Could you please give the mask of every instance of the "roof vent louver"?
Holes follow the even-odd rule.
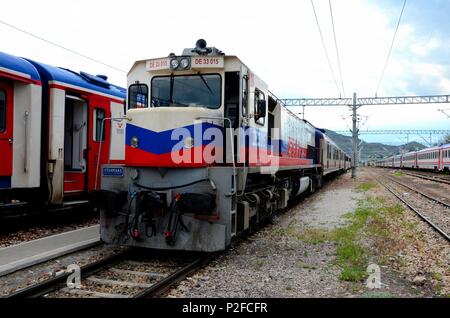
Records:
[[[80,72],[80,76],[92,84],[103,87],[108,88],[112,85],[106,81],[107,79],[107,77],[103,75],[99,75],[95,76],[87,73],[85,72]]]

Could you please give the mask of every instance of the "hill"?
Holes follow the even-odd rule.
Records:
[[[360,160],[365,161],[367,160],[378,159],[389,156],[399,154],[403,152],[407,152],[419,150],[426,148],[425,146],[417,142],[412,142],[402,145],[397,146],[387,145],[380,143],[368,143],[363,141],[361,145],[362,149],[361,156]],[[338,144],[338,146],[349,154],[353,153],[352,152],[352,137],[338,134],[331,130],[326,130],[326,134],[334,141]]]

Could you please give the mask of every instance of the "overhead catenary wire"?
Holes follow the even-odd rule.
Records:
[[[342,96],[342,93],[337,81],[336,77],[334,73],[333,69],[325,43],[323,35],[321,29],[320,25],[315,8],[313,0],[310,0],[314,14],[316,22],[321,39],[323,47],[327,60],[330,71],[335,84],[340,96]]]
[[[67,51],[71,53],[97,63],[107,67],[123,73],[128,73],[124,70],[109,64],[103,62],[97,59],[93,58],[69,48],[65,47],[54,42],[37,35],[25,30],[8,23],[4,21],[0,20],[0,23],[13,29],[30,36],[40,40],[54,46]]]
[[[397,24],[394,34],[386,60],[380,77],[375,91],[375,96],[379,95],[378,94],[378,90],[384,77],[389,61],[396,38],[402,18],[407,2],[407,0],[404,0],[402,8],[400,14]]]
[[[345,89],[343,80],[341,64],[340,60],[340,56],[337,43],[337,39],[334,21],[333,11],[332,9],[331,0],[329,0],[329,4],[331,19],[333,31],[334,39],[335,46],[338,64],[338,69],[339,71],[342,88],[342,90],[345,97],[346,93],[345,95]]]

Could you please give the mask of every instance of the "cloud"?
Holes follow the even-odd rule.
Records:
[[[431,51],[433,51],[441,47],[441,41],[434,37],[433,38],[421,40],[411,46],[411,51],[416,55],[421,57],[425,57],[429,55]]]

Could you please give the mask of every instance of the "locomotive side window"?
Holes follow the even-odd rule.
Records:
[[[129,86],[129,109],[142,108],[147,108],[148,106],[148,86],[145,84],[134,84]]]
[[[258,113],[258,101],[266,100],[265,99],[265,94],[261,91],[255,88],[254,110],[255,117],[255,121],[257,124],[264,125],[265,123],[265,116],[260,117],[255,115],[259,114]]]
[[[151,84],[151,106],[156,107],[205,107],[213,109],[220,108],[222,99],[222,79],[220,74],[196,74],[198,75],[161,76],[153,78]]]
[[[6,129],[6,96],[5,92],[0,90],[0,132],[4,132]]]
[[[95,120],[94,125],[94,141],[98,142],[102,141],[101,142],[105,140],[105,125],[103,120],[105,117],[105,110],[101,108],[95,108],[94,111],[94,116]],[[103,129],[102,127],[103,124]]]

